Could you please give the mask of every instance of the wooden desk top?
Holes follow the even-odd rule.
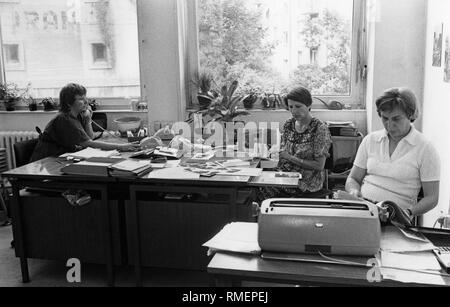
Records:
[[[249,176],[224,176],[216,175],[212,177],[201,177],[198,179],[168,179],[146,178],[146,176],[139,178],[122,178],[116,177],[94,176],[70,175],[61,173],[61,168],[71,163],[59,158],[53,157],[49,157],[3,173],[1,176],[11,179],[30,180],[58,180],[71,181],[104,182],[111,182],[144,183],[159,183],[168,184],[217,186],[218,185],[224,186],[241,187],[251,186],[255,187],[267,185],[267,182],[259,183],[257,179]],[[268,185],[274,185],[286,187],[296,187],[298,182],[289,178],[273,178]],[[258,160],[251,164],[251,167],[258,167],[260,161]],[[122,157],[126,158],[133,153],[122,153]],[[221,160],[226,159],[231,159],[233,158],[222,157]]]
[[[338,285],[367,286],[431,286],[426,283],[410,284],[406,284],[390,280],[384,280],[380,283],[372,283],[368,282],[366,276],[370,268],[330,264],[300,262],[296,261],[271,260],[263,259],[259,256],[231,253],[225,253],[219,252],[214,255],[207,268],[208,273],[227,276],[231,276],[241,280],[263,279],[267,281],[291,283],[304,283]],[[426,280],[422,278],[425,274],[417,272],[410,273],[417,275],[417,281]],[[446,286],[450,286],[450,277],[443,277]]]

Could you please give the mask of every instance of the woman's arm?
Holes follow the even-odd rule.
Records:
[[[81,113],[82,123],[84,129],[87,135],[92,139],[94,138],[94,134],[92,126],[92,118],[93,112],[89,106],[88,106],[86,110],[85,110]]]
[[[301,167],[304,169],[320,171],[324,170],[325,163],[326,161],[326,157],[320,157],[315,160],[307,160],[298,158],[291,155],[283,151],[281,151],[279,156],[280,160],[283,159],[288,161],[291,163]]]
[[[348,193],[356,197],[362,197],[361,192],[361,188],[363,180],[367,173],[367,170],[356,166],[353,166],[351,172],[346,181],[345,188]]]
[[[97,148],[103,150],[109,150],[130,151],[135,151],[140,149],[140,144],[124,143],[120,144],[116,143],[110,143],[99,141],[88,140],[80,144],[83,148],[88,147]]]
[[[433,182],[422,182],[422,186],[424,195],[424,198],[419,201],[417,205],[409,208],[413,216],[419,216],[424,214],[430,211],[436,207],[438,203],[439,199],[439,191],[440,181],[435,181]]]

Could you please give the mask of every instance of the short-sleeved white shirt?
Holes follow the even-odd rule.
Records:
[[[412,126],[410,133],[400,141],[391,157],[389,154],[389,139],[387,131],[383,129],[370,134],[364,138],[358,150],[354,165],[362,169],[368,170],[362,184],[361,191],[364,198],[378,202],[388,200],[393,201],[403,208],[406,209],[416,204],[418,195],[422,186],[422,182],[431,182],[440,180],[440,162],[438,153],[432,144],[419,132]]]

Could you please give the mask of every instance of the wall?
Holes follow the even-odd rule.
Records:
[[[392,87],[403,86],[411,88],[415,93],[419,101],[423,101],[425,43],[426,18],[427,0],[369,0],[368,16],[370,37],[370,44],[368,52],[368,69],[367,111],[368,132],[382,129],[382,125],[375,108],[374,103],[376,99],[384,90]],[[421,130],[421,119],[416,122],[416,128]]]
[[[56,115],[57,111],[46,112],[42,111],[37,111],[33,112],[27,111],[16,111],[12,112],[0,111],[0,131],[35,131],[36,126],[43,130],[51,119]],[[106,112],[108,121],[107,124],[107,130],[117,130],[117,126],[114,122],[115,119],[123,117],[138,117],[142,119],[143,125],[147,126],[147,112],[125,111],[109,111],[99,111],[102,112]]]
[[[181,1],[173,0],[154,0],[150,1],[138,1],[138,19],[148,21],[145,23],[140,23],[138,29],[140,48],[141,81],[142,95],[143,99],[148,101],[150,111],[148,116],[149,122],[158,121],[176,121],[184,119],[184,110],[186,106],[184,91],[184,66],[183,49],[185,45],[183,41],[180,41],[178,21],[180,19],[179,14],[183,9]]]
[[[423,131],[440,153],[441,161],[441,181],[439,207],[426,217],[427,223],[433,223],[439,215],[439,211],[449,212],[450,196],[450,163],[448,159],[450,155],[450,139],[448,135],[450,131],[450,122],[448,118],[450,113],[450,83],[443,82],[445,57],[444,56],[446,42],[445,38],[450,36],[450,1],[446,0],[431,0],[428,6],[428,17],[426,47],[425,66],[424,100],[425,104],[423,120]],[[432,67],[433,38],[434,27],[440,23],[444,23],[444,34],[442,56],[442,67]]]

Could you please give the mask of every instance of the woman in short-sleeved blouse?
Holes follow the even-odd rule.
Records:
[[[438,204],[440,179],[440,160],[437,151],[424,135],[417,131],[412,124],[419,115],[416,98],[411,90],[404,88],[393,88],[384,92],[376,101],[377,111],[382,120],[383,125],[385,129],[371,133],[363,141],[359,149],[351,172],[346,183],[346,191],[355,197],[364,198],[373,202],[394,201],[411,217],[422,215],[431,210]],[[424,197],[417,202],[418,195],[422,187]]]
[[[287,121],[284,126],[280,146],[280,158],[278,166],[278,171],[294,172],[298,172],[302,175],[298,189],[268,187],[263,192],[264,198],[283,197],[299,197],[310,192],[316,192],[322,189],[325,177],[324,170],[325,163],[331,143],[331,137],[327,125],[318,119],[313,117],[310,112],[312,103],[312,97],[308,90],[302,87],[299,87],[290,92],[285,99],[285,103],[293,118]]]

